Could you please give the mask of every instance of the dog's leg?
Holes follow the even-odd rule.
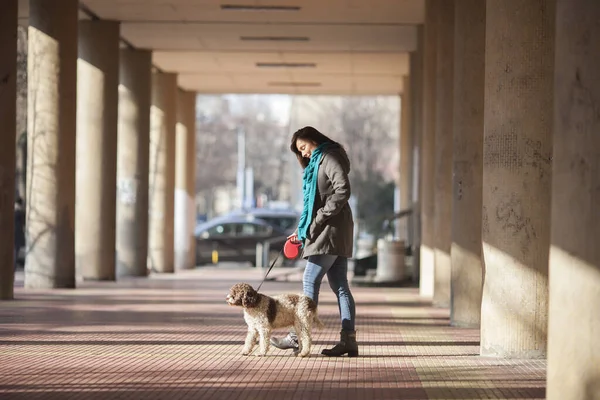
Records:
[[[267,328],[262,328],[264,329],[260,329],[258,333],[260,338],[259,349],[259,353],[258,351],[257,356],[266,356],[267,353],[269,349],[270,345],[271,330]]]
[[[246,335],[245,343],[244,347],[242,351],[242,355],[246,356],[250,354],[252,351],[255,345],[258,334],[257,330],[249,327],[248,330],[247,337]]]
[[[295,324],[294,323],[294,328],[297,334],[298,338],[298,350],[294,351],[294,355],[304,357],[308,355],[310,351],[310,332],[308,332],[309,340],[308,344],[306,339],[307,333],[302,321],[297,320]]]
[[[309,355],[310,353],[312,341],[311,336],[311,324],[307,321],[303,321],[303,324],[296,328],[298,333],[299,351],[298,356],[305,357]]]

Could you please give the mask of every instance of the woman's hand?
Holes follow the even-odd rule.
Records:
[[[297,232],[294,232],[294,233],[287,237],[287,239],[291,241],[293,243],[299,243]]]

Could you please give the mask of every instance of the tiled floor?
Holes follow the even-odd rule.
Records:
[[[310,359],[295,358],[292,353],[272,348],[266,358],[240,356],[246,329],[241,309],[227,306],[224,301],[228,288],[234,283],[242,281],[257,285],[260,280],[258,271],[245,268],[211,268],[154,277],[147,279],[131,279],[115,283],[83,283],[78,290],[35,291],[17,288],[15,301],[0,303],[0,399],[232,399],[543,399],[545,395],[545,362],[492,359],[478,356],[479,330],[448,327],[448,310],[434,309],[419,299],[414,289],[352,288],[357,304],[357,327],[361,356],[357,358],[327,358],[320,355],[321,349],[335,342],[339,329],[335,298],[325,282],[322,288],[320,314],[328,328],[313,333],[315,342]],[[301,282],[293,277],[290,282],[266,282],[261,291],[266,294],[301,291]]]

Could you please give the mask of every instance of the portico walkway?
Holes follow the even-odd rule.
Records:
[[[0,399],[230,399],[544,399],[546,361],[483,358],[479,356],[479,330],[449,327],[448,310],[435,308],[419,300],[416,289],[353,288],[357,304],[358,324],[357,328],[361,354],[358,359],[320,357],[320,350],[335,341],[338,335],[337,304],[326,282],[322,288],[320,312],[327,329],[314,332],[315,345],[309,359],[294,358],[291,353],[272,348],[266,358],[240,356],[246,328],[240,309],[227,306],[224,301],[228,288],[239,280],[257,284],[260,278],[259,272],[248,268],[214,268],[210,267],[168,275],[155,275],[148,279],[130,279],[118,282],[83,283],[75,290],[28,290],[18,284],[15,301],[0,302]],[[301,283],[297,278],[289,282],[268,282],[262,287],[265,294],[300,291]]]

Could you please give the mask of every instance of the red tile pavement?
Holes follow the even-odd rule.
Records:
[[[478,356],[479,330],[449,327],[447,310],[434,308],[419,299],[415,289],[352,288],[357,304],[357,331],[361,354],[359,358],[327,358],[320,355],[321,349],[336,342],[339,326],[335,298],[326,283],[322,286],[320,312],[327,329],[313,332],[315,342],[311,357],[304,359],[293,357],[291,352],[272,348],[266,358],[240,356],[246,329],[241,309],[227,306],[224,301],[228,288],[234,283],[244,281],[257,285],[261,278],[258,271],[248,268],[220,268],[209,267],[170,275],[155,275],[147,279],[128,279],[118,282],[84,282],[75,290],[29,290],[16,288],[16,301],[0,302],[0,399],[232,399],[543,399],[545,395],[545,361],[492,359]],[[297,278],[289,282],[268,282],[263,285],[263,294],[301,292],[301,283]]]

